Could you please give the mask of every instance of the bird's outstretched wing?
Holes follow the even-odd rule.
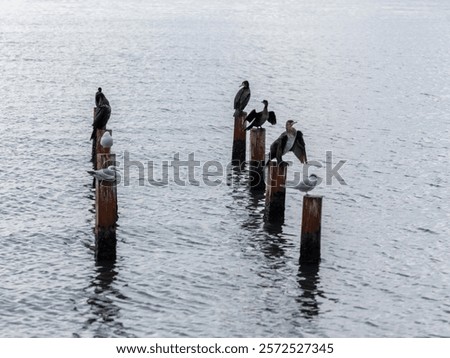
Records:
[[[282,161],[282,156],[287,143],[288,137],[287,133],[285,132],[281,134],[277,140],[279,143],[276,154],[276,158],[278,163],[281,163]]]
[[[277,124],[276,123],[276,116],[274,112],[273,111],[269,111],[269,115],[268,119],[269,123],[271,123],[273,125]]]
[[[246,121],[251,122],[257,117],[257,113],[255,109],[253,109],[247,116],[245,119]]]
[[[294,153],[296,157],[300,160],[301,163],[307,163],[307,158],[305,146],[305,143],[303,139],[303,135],[301,131],[297,130],[295,141],[291,149]]]
[[[250,113],[244,120],[249,122],[249,125],[244,129],[246,130],[250,130],[255,124],[255,122],[258,118],[258,114],[254,108]]]
[[[287,138],[286,132],[284,132],[271,144],[269,153],[268,160],[266,163],[267,166],[272,159],[276,159],[278,163],[278,164],[282,162],[283,148],[286,146]]]
[[[278,150],[281,145],[281,140],[282,139],[278,138],[271,144],[267,162],[266,165],[268,165],[271,160],[275,158],[276,158]]]

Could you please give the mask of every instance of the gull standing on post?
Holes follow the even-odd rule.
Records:
[[[237,118],[242,112],[248,103],[250,99],[251,94],[248,81],[243,81],[240,87],[242,87],[237,93],[234,100],[234,110],[235,108],[234,117],[236,117]]]
[[[293,126],[296,122],[292,120],[288,120],[286,123],[286,131],[281,134],[272,144],[270,148],[269,158],[266,164],[267,166],[272,159],[276,158],[278,166],[282,163],[282,156],[289,151],[294,152],[295,156],[299,159],[301,163],[307,163],[307,158],[305,146],[305,143],[303,139],[303,135],[301,131],[295,129]]]
[[[104,148],[111,148],[113,144],[113,139],[109,132],[107,131],[105,131],[100,140],[100,145]]]
[[[292,188],[294,188],[306,193],[307,196],[309,194],[306,192],[313,190],[316,186],[318,184],[318,180],[321,179],[321,178],[314,174],[310,174],[308,178],[306,178],[296,186]]]
[[[115,181],[116,179],[116,174],[117,168],[112,165],[107,168],[96,170],[91,170],[87,171],[87,172],[98,180],[101,181]]]

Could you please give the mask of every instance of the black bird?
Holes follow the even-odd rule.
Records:
[[[91,137],[91,139],[95,138],[96,129],[104,129],[110,117],[111,113],[111,108],[109,102],[103,93],[102,88],[98,88],[98,93],[97,91],[95,97],[96,109],[95,116],[93,124],[93,131]]]
[[[295,155],[300,161],[302,163],[307,163],[307,157],[305,148],[305,144],[301,130],[296,130],[293,126],[296,122],[292,120],[288,120],[286,123],[286,131],[281,134],[272,144],[270,147],[269,159],[266,164],[267,165],[272,159],[276,158],[278,166],[282,161],[282,156],[289,151],[293,151]]]
[[[245,120],[251,123],[249,125],[245,130],[249,130],[253,127],[260,127],[267,121],[273,125],[277,124],[276,123],[276,117],[274,112],[272,111],[268,111],[268,101],[263,99],[262,103],[264,104],[264,108],[262,112],[256,112],[255,109],[252,110]]]
[[[105,96],[104,95],[102,92],[102,88],[100,87],[99,86],[98,90],[95,95],[95,101],[96,107],[99,107],[100,103],[100,99]]]
[[[234,107],[235,111],[234,113],[234,117],[238,117],[242,112],[248,103],[250,99],[251,94],[248,81],[243,81],[240,87],[242,87],[237,93],[234,100]]]

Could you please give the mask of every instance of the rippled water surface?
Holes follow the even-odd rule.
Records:
[[[446,0],[234,1],[66,1],[34,0],[13,2],[2,0],[0,4],[0,159],[0,236],[1,240],[0,329],[1,337],[297,337],[320,336],[343,337],[450,337],[449,189],[450,109],[450,3]],[[262,109],[260,101],[266,98],[279,119],[276,127],[267,126],[267,144],[281,134],[286,119],[295,119],[304,134],[309,158],[325,165],[315,171],[325,178],[326,151],[332,151],[332,164],[346,160],[339,172],[347,185],[322,183],[314,192],[324,196],[322,226],[322,261],[316,269],[298,267],[302,194],[288,188],[285,223],[280,228],[263,225],[264,198],[248,192],[246,171],[219,175],[220,186],[205,186],[201,169],[196,169],[194,179],[182,186],[174,182],[172,160],[177,152],[184,161],[191,152],[202,164],[213,159],[226,166],[231,157],[233,98],[244,78],[249,80],[253,94],[248,108]],[[123,165],[125,154],[144,165],[144,180],[139,180],[138,166],[131,167],[128,185],[118,186],[119,216],[117,262],[98,266],[93,256],[94,194],[90,176],[90,134],[95,90],[101,85],[112,106],[111,127],[115,140],[114,151]],[[154,177],[160,180],[164,169],[169,172],[169,185],[151,185],[148,172],[149,160],[155,164]],[[303,168],[291,153],[290,174]]]

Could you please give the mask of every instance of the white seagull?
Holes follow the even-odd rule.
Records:
[[[294,188],[306,193],[306,195],[308,195],[307,192],[313,190],[317,184],[318,183],[318,179],[322,179],[314,174],[310,174],[308,178],[306,178],[296,186],[292,188]]]
[[[105,131],[101,138],[100,143],[103,148],[111,148],[111,147],[113,144],[113,139],[109,132],[107,131]]]
[[[114,166],[110,166],[107,168],[96,170],[91,170],[87,171],[90,175],[94,176],[97,180],[102,181],[111,181],[111,182],[116,180],[116,174],[117,168]]]

